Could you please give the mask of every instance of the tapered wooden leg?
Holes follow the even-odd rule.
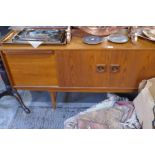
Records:
[[[52,108],[55,109],[56,109],[56,99],[57,93],[55,92],[50,92],[51,99],[52,103]]]

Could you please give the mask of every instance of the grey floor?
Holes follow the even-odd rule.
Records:
[[[98,103],[106,98],[106,94],[102,93],[58,93],[57,100],[57,110],[53,111],[51,106],[50,97],[48,93],[46,92],[31,92],[27,91],[26,93],[21,94],[26,104],[30,108],[31,112],[30,114],[26,114],[21,107],[19,107],[17,102],[16,101],[16,100],[11,97],[7,96],[0,99],[0,128],[4,128],[4,129],[8,128],[13,129],[62,129],[64,124],[64,121],[68,118],[75,115],[80,112],[85,110],[93,105]]]

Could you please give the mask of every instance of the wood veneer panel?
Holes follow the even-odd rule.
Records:
[[[57,51],[58,73],[59,75],[60,86],[65,87],[97,87],[108,86],[108,72],[106,68],[105,72],[100,73],[96,71],[96,66],[99,65],[107,65],[104,67],[107,67],[108,61],[109,60],[108,55],[108,51],[104,51],[104,52],[100,50],[93,51],[89,51],[77,50],[76,51],[72,50],[67,50],[69,51]]]
[[[58,82],[56,68],[55,55],[52,53],[48,51],[41,51],[34,53],[34,51],[14,51],[8,50],[10,51],[4,51],[4,57],[7,64],[10,75],[14,86],[49,86],[58,85]]]
[[[119,89],[132,87],[137,89],[139,84],[142,80],[150,78],[155,77],[155,51],[153,50],[147,50],[135,51],[131,49],[130,50],[126,50],[112,51],[108,52],[110,53],[110,64],[116,64],[120,65],[120,71],[116,72],[117,73],[111,72],[109,77],[110,85],[113,87],[119,87],[121,88]]]

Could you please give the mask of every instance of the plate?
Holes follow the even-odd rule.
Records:
[[[110,41],[114,43],[124,43],[128,42],[129,39],[126,35],[122,34],[113,34],[109,36],[108,39]]]
[[[155,41],[155,29],[145,29],[142,31],[145,36]]]
[[[83,38],[83,42],[87,44],[92,44],[93,45],[97,44],[102,43],[103,40],[102,37],[94,36],[90,35],[92,36],[86,36]]]

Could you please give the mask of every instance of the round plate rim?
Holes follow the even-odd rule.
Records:
[[[87,35],[89,36],[84,36],[82,40],[83,40],[83,43],[91,45],[96,45],[102,43],[103,41],[102,37],[91,35]],[[85,38],[89,38],[87,37],[96,37],[101,39],[99,42],[95,43],[91,43],[85,42]]]
[[[125,43],[129,41],[129,39],[126,35],[122,34],[112,34],[108,37],[108,41],[115,43],[119,43],[117,44],[121,43]],[[126,40],[124,41],[118,42],[120,41],[116,42],[118,41],[114,41],[110,39],[113,35],[120,35],[126,38]]]

